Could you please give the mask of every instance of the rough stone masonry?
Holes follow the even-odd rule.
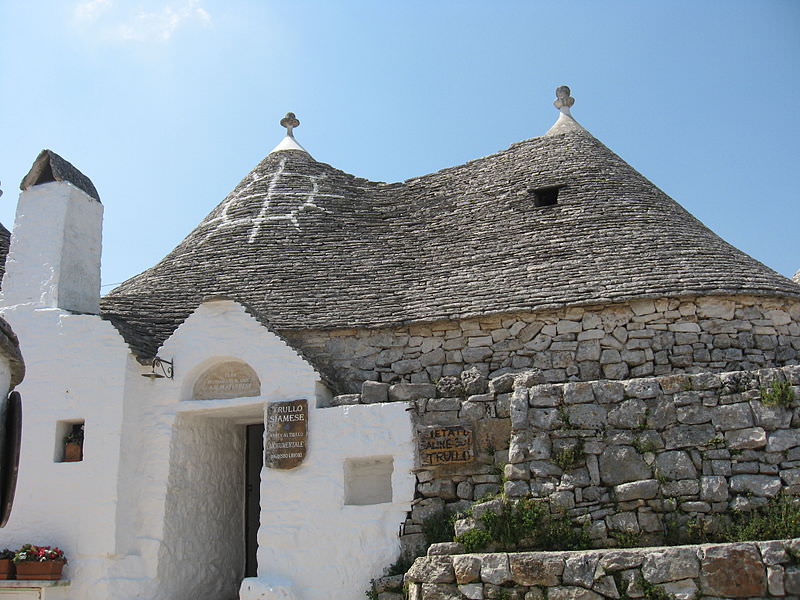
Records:
[[[546,382],[587,381],[598,379],[618,380],[674,373],[722,372],[797,364],[800,353],[800,303],[783,299],[748,296],[713,296],[701,297],[646,299],[625,303],[571,308],[541,312],[489,316],[456,321],[440,321],[387,329],[349,329],[281,332],[340,387],[342,393],[358,393],[363,381],[431,383],[443,376],[457,375],[467,368],[476,367],[484,376],[495,377],[503,373],[530,368],[540,369]]]

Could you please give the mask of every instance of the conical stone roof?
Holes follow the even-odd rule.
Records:
[[[122,284],[101,301],[103,315],[112,320],[140,356],[149,357],[205,298],[221,294],[245,304],[259,320],[275,330],[387,326],[403,323],[628,300],[637,298],[729,293],[800,297],[800,287],[722,240],[581,127],[574,127],[512,145],[505,151],[402,183],[386,184],[360,179],[315,160],[303,150],[281,150],[270,153],[186,239],[157,265]],[[535,207],[536,190],[559,186],[557,205]]]

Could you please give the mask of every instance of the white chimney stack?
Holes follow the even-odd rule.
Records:
[[[3,305],[31,304],[37,307],[59,308],[75,312],[99,314],[101,244],[103,207],[93,183],[71,164],[50,150],[42,150],[22,184],[2,286]]]

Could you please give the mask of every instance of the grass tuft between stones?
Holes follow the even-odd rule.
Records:
[[[765,505],[746,512],[742,511],[732,511],[727,515],[716,518],[692,519],[684,523],[674,520],[667,523],[666,538],[666,545],[674,545],[712,543],[725,543],[800,538],[800,499],[784,494],[772,499]]]
[[[551,514],[547,503],[528,499],[506,500],[500,513],[489,509],[480,516],[479,521],[482,527],[460,534],[455,540],[463,545],[468,552],[475,552],[491,548],[504,551],[512,551],[521,549],[540,550],[577,550],[590,548],[591,544],[586,526],[577,525],[564,515],[555,515]]]
[[[791,385],[788,381],[773,381],[769,387],[761,387],[761,402],[766,406],[778,406],[786,408],[790,407],[795,399]]]

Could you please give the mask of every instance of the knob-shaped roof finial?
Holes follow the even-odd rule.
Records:
[[[296,115],[292,112],[287,112],[284,118],[280,120],[280,125],[286,128],[288,136],[293,137],[293,128],[300,126],[300,121],[296,117]]]
[[[556,95],[557,97],[553,104],[558,109],[562,112],[569,115],[570,113],[570,107],[574,105],[575,99],[570,95],[571,91],[569,87],[563,84],[556,89]]]

